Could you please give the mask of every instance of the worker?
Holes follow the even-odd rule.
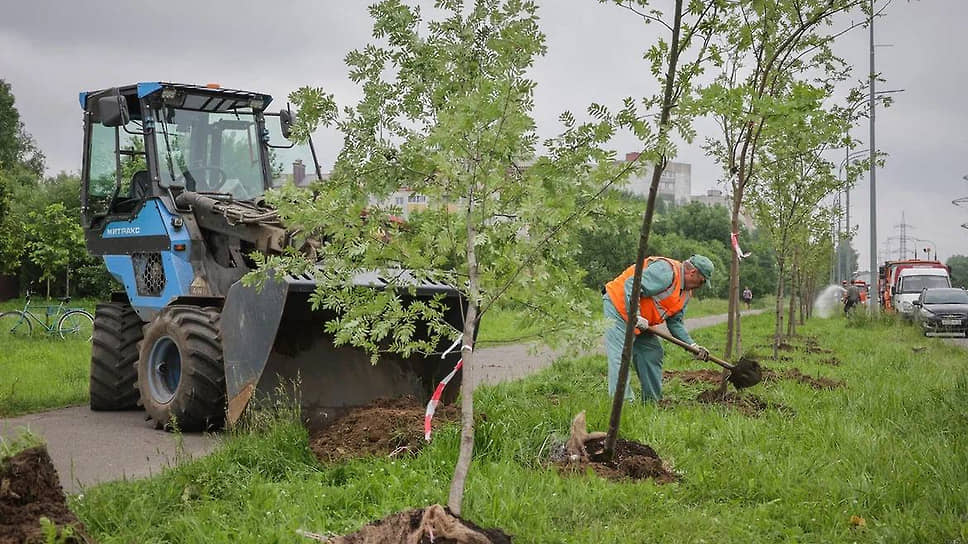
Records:
[[[625,336],[627,316],[631,314],[637,318],[636,335],[632,350],[632,362],[641,383],[643,402],[661,400],[662,366],[663,349],[658,337],[641,331],[647,327],[665,322],[672,335],[697,349],[696,359],[707,360],[709,351],[694,342],[685,328],[683,318],[686,306],[693,290],[709,282],[715,268],[710,259],[701,255],[694,255],[683,262],[664,257],[649,257],[644,261],[639,304],[631,313],[626,311],[634,277],[634,264],[603,288],[604,313],[608,323],[605,333],[605,343],[608,362],[608,386],[610,394],[614,396],[618,381],[618,377]],[[634,400],[634,394],[626,382],[625,400]]]
[[[861,302],[861,289],[856,285],[852,283],[848,288],[844,296],[844,313],[846,317],[852,308],[856,305]]]

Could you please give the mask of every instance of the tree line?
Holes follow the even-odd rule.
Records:
[[[80,179],[76,173],[63,173],[50,177],[44,177],[45,157],[21,121],[10,84],[0,78],[0,276],[14,276],[22,292],[28,288],[52,296],[68,294],[75,296],[104,297],[110,293],[113,281],[100,260],[87,254],[80,222]]]

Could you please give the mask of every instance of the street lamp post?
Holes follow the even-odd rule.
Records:
[[[850,216],[850,188],[846,176],[844,176],[845,202],[845,229],[848,240],[851,229]],[[869,150],[865,149],[851,152],[850,147],[847,145],[845,152],[845,158],[840,164],[838,171],[838,179],[840,179],[844,169],[851,160],[858,158]],[[841,248],[838,246],[837,250],[838,270],[843,270],[849,268],[848,264],[842,262]],[[838,237],[841,235],[838,232]],[[841,242],[838,239],[838,244]],[[849,270],[846,271],[849,275]],[[843,277],[837,279],[843,279]]]
[[[872,283],[878,273],[877,256],[876,219],[877,214],[876,205],[876,171],[875,152],[876,148],[875,135],[875,88],[876,80],[875,67],[874,22],[875,13],[874,8],[874,0],[869,0],[870,14],[869,40],[870,50],[869,96],[870,112],[869,122],[870,126],[870,139],[869,143],[870,157],[870,269],[872,277]],[[876,315],[879,311],[879,301],[872,297],[869,306],[871,314]]]
[[[968,206],[968,196],[958,198],[952,201],[952,204],[956,206]],[[961,224],[961,228],[968,229],[968,222]],[[961,178],[967,182],[968,182],[968,175],[965,175]]]

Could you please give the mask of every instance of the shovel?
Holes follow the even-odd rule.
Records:
[[[734,365],[707,353],[706,359],[713,362],[729,371],[727,380],[734,385],[737,389],[741,389],[753,386],[759,383],[762,379],[762,371],[759,365],[755,360],[743,358],[738,363]],[[666,332],[651,326],[641,329],[673,343],[694,354],[698,355],[701,351],[697,349]]]

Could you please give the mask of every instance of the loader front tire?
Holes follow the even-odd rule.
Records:
[[[142,339],[143,322],[129,304],[112,302],[97,305],[94,320],[92,342],[90,377],[90,406],[92,410],[99,411],[135,409],[138,405],[137,372],[135,365],[139,357],[139,343]]]
[[[220,330],[220,315],[218,309],[176,305],[164,308],[145,329],[138,365],[138,384],[142,403],[149,417],[155,421],[156,428],[175,429],[193,432],[220,428],[224,424],[226,388]]]

